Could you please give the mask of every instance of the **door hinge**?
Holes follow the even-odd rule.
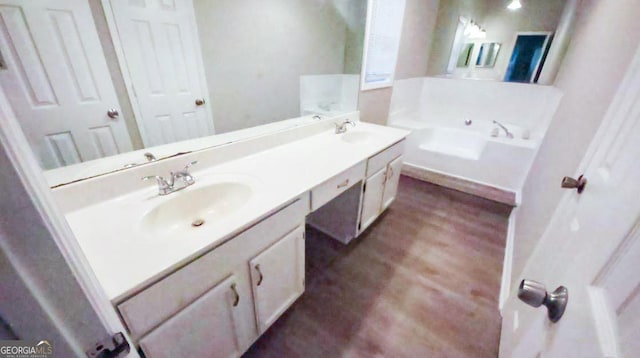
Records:
[[[366,192],[366,186],[367,188],[366,182],[363,186],[363,193]]]
[[[126,356],[130,351],[130,346],[123,333],[119,332],[115,334],[95,343],[94,347],[86,351],[87,357],[94,358],[117,358]]]
[[[361,229],[362,224],[361,220],[358,224],[358,231],[362,230]]]

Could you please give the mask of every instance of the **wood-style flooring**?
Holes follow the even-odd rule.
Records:
[[[305,294],[246,352],[245,357],[497,357],[501,319],[498,310],[498,299],[508,217],[511,207],[406,177],[401,177],[398,197],[390,209],[360,237],[346,246],[308,227],[306,242],[307,282]]]

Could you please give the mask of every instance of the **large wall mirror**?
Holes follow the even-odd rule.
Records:
[[[514,82],[551,84],[563,57],[563,51],[569,40],[571,24],[575,14],[576,0],[440,0],[428,66],[428,76],[470,79],[493,80]],[[551,73],[542,81],[543,68]]]
[[[88,170],[84,164],[131,151],[139,151],[136,155],[97,170],[109,171],[154,160],[154,148],[164,148],[164,157],[179,151],[171,143],[222,134],[309,115],[333,115],[356,110],[367,7],[367,0],[274,0],[270,1],[236,0],[0,0],[0,82],[31,146],[44,170]],[[100,174],[89,170],[86,175]]]

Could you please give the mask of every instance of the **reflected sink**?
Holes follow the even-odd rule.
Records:
[[[252,190],[249,185],[239,182],[219,182],[191,190],[185,190],[170,194],[171,198],[149,211],[142,219],[142,230],[155,237],[171,235],[178,235],[182,232],[186,232],[205,227],[210,224],[219,222],[238,212],[252,197]]]
[[[352,131],[350,132],[348,131],[342,135],[341,139],[344,141],[355,144],[360,143],[364,143],[372,141],[376,136],[374,133],[366,131]]]

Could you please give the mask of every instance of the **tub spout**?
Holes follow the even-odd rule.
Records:
[[[495,120],[493,120],[493,123],[500,127],[505,133],[507,138],[514,138],[513,134],[508,130],[506,126],[505,126],[499,122]]]

